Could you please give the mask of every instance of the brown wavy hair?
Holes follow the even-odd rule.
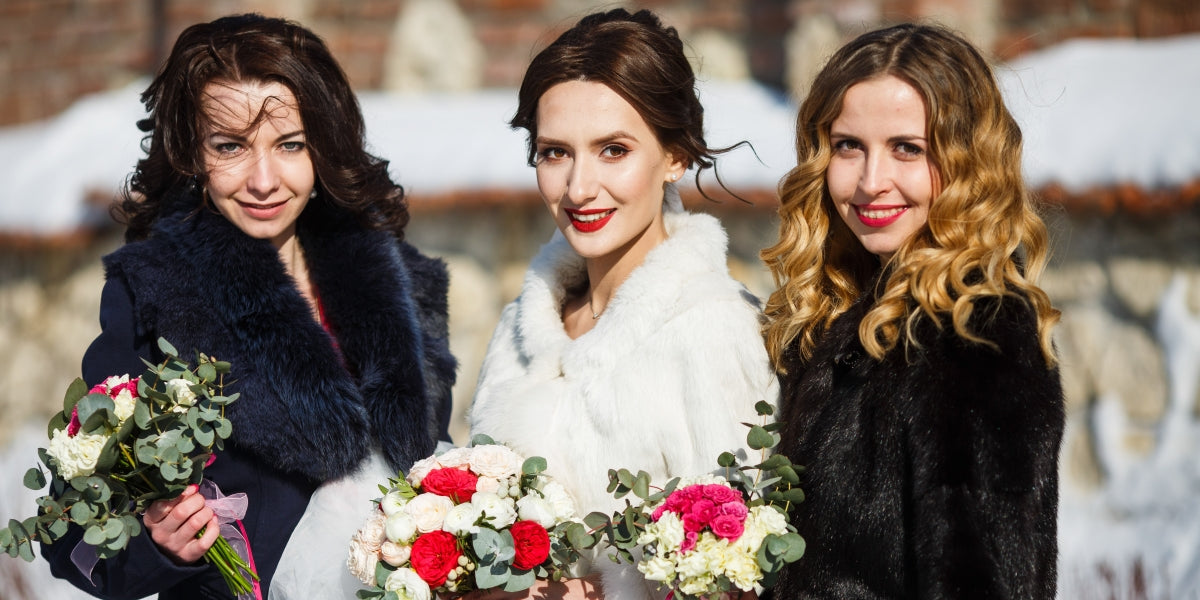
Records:
[[[695,178],[699,190],[701,170],[715,167],[716,156],[741,146],[743,142],[724,148],[710,148],[704,140],[703,108],[696,94],[694,72],[675,28],[664,26],[656,15],[646,9],[630,14],[625,8],[588,15],[534,57],[526,72],[518,93],[518,108],[509,125],[527,130],[528,165],[536,166],[537,106],[542,95],[556,84],[572,81],[586,81],[604,84],[627,101],[654,131],[660,144],[672,154],[685,160],[687,167],[697,166]],[[718,173],[717,182],[725,188]]]
[[[214,80],[276,82],[288,88],[295,96],[306,135],[306,145],[316,174],[318,195],[312,202],[327,202],[350,213],[366,227],[390,231],[401,238],[409,217],[403,189],[389,177],[388,162],[365,152],[365,125],[358,102],[343,71],[319,36],[294,22],[252,14],[223,17],[211,22],[193,25],[182,32],[157,76],[140,97],[150,116],[137,124],[147,135],[143,142],[147,155],[138,163],[121,198],[113,208],[116,218],[127,225],[126,240],[131,241],[145,238],[176,190],[182,186],[201,187],[207,178],[200,142],[205,126],[201,104],[204,87]]]
[[[868,354],[880,359],[900,343],[917,344],[910,334],[919,318],[929,318],[941,328],[941,317],[948,315],[957,335],[977,343],[995,345],[973,333],[968,325],[977,299],[1007,295],[1023,298],[1037,314],[1040,347],[1049,366],[1056,363],[1050,332],[1060,315],[1036,283],[1048,259],[1048,234],[1021,176],[1022,132],[1006,108],[989,64],[969,42],[942,27],[905,24],[866,33],[838,50],[819,73],[797,116],[797,166],[781,181],[780,241],[760,253],[779,287],[766,302],[765,344],[775,367],[785,373],[784,354],[795,343],[802,362],[810,358],[821,333],[863,293],[874,292],[876,301],[859,326],[859,336]],[[943,186],[931,203],[927,223],[902,244],[878,278],[880,259],[867,251],[836,212],[824,178],[831,156],[830,128],[840,112],[846,90],[858,83],[891,74],[913,86],[924,100],[930,156]]]

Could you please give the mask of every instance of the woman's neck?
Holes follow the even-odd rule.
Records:
[[[292,278],[298,290],[309,306],[312,317],[320,323],[320,312],[315,292],[310,278],[306,259],[301,245],[298,240],[297,236],[293,234],[285,239],[278,247],[279,256],[287,274]]]
[[[668,238],[665,226],[661,220],[657,220],[646,229],[625,245],[605,255],[585,259],[588,283],[579,296],[568,299],[563,311],[564,327],[569,337],[576,338],[591,330],[602,316],[621,285],[644,262],[647,254]]]

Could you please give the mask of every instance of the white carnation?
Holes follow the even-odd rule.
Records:
[[[118,375],[109,376],[103,383],[103,385],[106,389],[111,390],[120,385],[128,383],[130,378],[128,374],[116,376]]]
[[[389,575],[384,584],[384,590],[389,591],[394,591],[400,600],[432,600],[432,593],[427,583],[421,579],[413,569],[401,568]]]
[[[385,528],[385,533],[387,540],[397,543],[410,543],[416,538],[417,524],[413,517],[405,511],[402,510],[386,517]]]
[[[659,547],[672,552],[677,551],[684,540],[685,532],[682,521],[677,513],[667,511],[663,513],[658,521],[648,524],[645,531],[640,535],[637,541],[640,544],[659,542]]]
[[[485,521],[494,528],[501,529],[514,523],[516,518],[515,502],[510,498],[502,498],[494,494],[476,492],[473,496],[471,503],[479,507],[484,516]]]
[[[108,438],[103,435],[88,434],[80,432],[73,437],[69,436],[64,429],[54,430],[46,452],[57,462],[59,476],[69,482],[73,477],[91,475],[95,470],[100,454]]]
[[[446,515],[454,505],[452,500],[446,497],[428,493],[417,495],[404,506],[404,512],[411,516],[418,530],[422,533],[427,533],[441,529]]]
[[[482,476],[493,477],[500,479],[514,477],[520,475],[523,459],[519,455],[506,446],[489,444],[474,447],[470,462],[471,470]]]
[[[644,574],[647,580],[665,582],[670,582],[674,579],[675,575],[674,565],[672,561],[656,555],[648,560],[643,560],[637,564],[637,570]]]
[[[196,394],[191,390],[192,383],[185,379],[177,378],[166,382],[166,388],[168,395],[176,401],[176,403],[183,407],[190,407],[194,405],[196,400]]]
[[[544,528],[548,530],[554,527],[556,523],[556,518],[553,506],[534,492],[517,500],[515,505],[520,519],[530,521],[536,522]]]
[[[396,567],[400,567],[407,563],[411,555],[411,546],[390,541],[385,541],[382,545],[379,552],[380,558],[389,565]]]
[[[450,509],[445,518],[443,525],[443,530],[457,537],[461,537],[479,532],[478,521],[482,515],[480,508],[472,502],[457,505]]]
[[[724,574],[733,584],[743,591],[750,591],[756,588],[756,584],[762,579],[762,573],[755,556],[749,553],[732,549],[724,553],[722,564]]]

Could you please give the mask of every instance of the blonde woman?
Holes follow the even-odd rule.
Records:
[[[1054,598],[1056,585],[1057,460],[1064,421],[1061,387],[1049,332],[1059,315],[1036,283],[1047,259],[1047,232],[1033,208],[1020,174],[1021,132],[1005,107],[988,64],[968,42],[942,28],[902,25],[867,33],[840,49],[818,75],[797,119],[797,164],[782,184],[780,242],[762,253],[780,288],[768,300],[767,350],[780,377],[785,430],[780,450],[807,467],[801,484],[808,497],[794,515],[794,523],[810,545],[803,559],[787,568],[775,590],[775,598]]]

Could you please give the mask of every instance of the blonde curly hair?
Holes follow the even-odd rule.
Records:
[[[1047,262],[1050,240],[1021,176],[1022,133],[1005,106],[990,66],[974,47],[958,35],[937,26],[905,24],[866,33],[838,50],[818,75],[799,112],[797,122],[797,166],[781,181],[780,241],[760,253],[779,288],[766,301],[764,334],[768,351],[776,370],[786,372],[783,355],[794,342],[803,361],[810,359],[821,334],[873,284],[876,302],[860,323],[858,334],[866,351],[879,360],[901,342],[917,344],[911,335],[914,324],[924,316],[942,328],[941,315],[949,314],[956,334],[975,343],[995,345],[972,332],[968,325],[977,299],[1006,295],[1023,298],[1037,315],[1040,346],[1049,366],[1056,363],[1050,332],[1060,315],[1036,283]],[[930,159],[940,177],[941,188],[931,203],[927,223],[902,244],[884,267],[886,275],[875,283],[881,260],[867,251],[836,212],[824,179],[832,154],[829,129],[840,113],[845,92],[856,83],[890,75],[911,84],[924,98]]]

